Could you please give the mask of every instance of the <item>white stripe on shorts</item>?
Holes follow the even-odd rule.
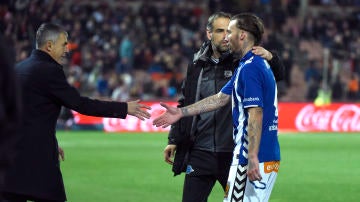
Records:
[[[279,166],[278,160],[273,162],[267,162],[259,163],[259,169],[262,177],[262,181],[256,181],[250,182],[247,178],[246,172],[247,170],[247,166],[236,165],[232,165],[230,169],[228,181],[227,188],[224,199],[224,202],[266,202],[270,199],[271,192],[275,183]]]
[[[238,201],[240,202],[242,201],[244,196],[247,178],[246,172],[247,170],[247,166],[236,165],[232,165],[230,169],[226,193],[225,192],[224,202]]]

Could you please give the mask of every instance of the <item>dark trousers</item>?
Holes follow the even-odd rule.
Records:
[[[25,202],[29,201],[36,202],[63,202],[65,201],[51,200],[45,199],[41,199],[34,197],[32,197],[25,195],[10,193],[2,193],[0,196],[0,202]]]
[[[232,158],[232,152],[227,152],[217,153],[205,151],[197,150],[191,151],[190,158],[188,164],[188,171],[191,170],[191,172],[186,173],[185,178],[183,190],[183,195],[182,202],[206,202],[217,180],[220,184],[225,192],[228,176]]]
[[[183,192],[183,197],[182,201],[185,202],[206,202],[208,197],[210,194],[217,180],[219,182],[223,188],[224,192],[226,187],[228,177],[227,173],[226,175],[221,175],[217,176],[209,175],[194,176],[186,175],[185,178]]]

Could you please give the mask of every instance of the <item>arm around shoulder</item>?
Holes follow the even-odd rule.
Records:
[[[275,77],[276,81],[280,81],[284,79],[285,75],[285,68],[283,63],[278,55],[275,51],[271,51],[272,57],[272,59],[268,61]]]

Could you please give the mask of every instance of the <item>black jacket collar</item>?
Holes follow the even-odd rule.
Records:
[[[37,49],[36,49],[32,51],[31,56],[32,57],[40,60],[43,61],[54,63],[62,67],[62,65],[61,65],[57,62],[47,53],[41,50]]]

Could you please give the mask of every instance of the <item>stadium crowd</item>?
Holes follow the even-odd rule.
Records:
[[[262,45],[269,50],[276,50],[282,58],[287,70],[285,81],[279,84],[279,101],[314,101],[320,88],[332,88],[332,100],[337,101],[355,102],[359,99],[360,57],[360,0],[337,1],[333,0],[304,1],[296,0],[281,0],[233,1],[205,0],[198,1],[180,0],[130,1],[122,0],[118,1],[52,0],[8,0],[0,4],[0,30],[15,49],[17,62],[27,58],[34,47],[35,30],[44,22],[53,22],[64,26],[69,31],[69,59],[66,66],[69,81],[87,96],[125,101],[137,96],[144,100],[167,99],[175,100],[189,60],[205,39],[204,33],[206,20],[212,12],[220,10],[234,14],[245,11],[254,12],[263,19],[267,29]]]

